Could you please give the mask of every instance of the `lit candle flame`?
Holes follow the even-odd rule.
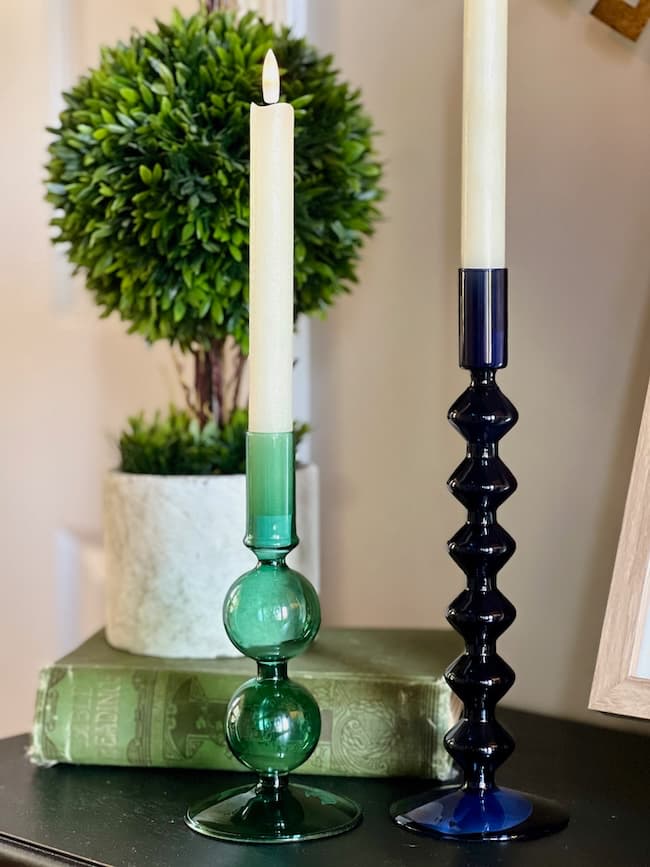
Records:
[[[280,78],[277,60],[273,52],[270,48],[266,54],[263,66],[262,75],[262,90],[264,102],[268,104],[277,103],[279,99],[280,89]]]

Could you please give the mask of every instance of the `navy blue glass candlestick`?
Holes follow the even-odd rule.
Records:
[[[390,813],[400,826],[435,837],[468,841],[532,839],[563,829],[569,817],[557,803],[496,785],[495,772],[514,750],[514,740],[495,718],[496,705],[514,683],[514,671],[496,652],[496,640],[515,620],[515,608],[497,587],[496,576],[515,551],[515,540],[497,523],[496,510],[516,489],[516,479],[498,455],[498,441],[517,423],[517,410],[496,385],[496,370],[507,365],[507,269],[461,269],[459,306],[460,366],[470,371],[470,386],[450,408],[448,419],[467,441],[467,455],[448,481],[449,490],[467,508],[467,521],[448,543],[449,553],[466,575],[467,586],[448,608],[447,619],[466,641],[465,652],[446,671],[446,681],[463,702],[462,719],[445,735],[446,748],[464,772],[461,787],[443,787],[394,804]]]

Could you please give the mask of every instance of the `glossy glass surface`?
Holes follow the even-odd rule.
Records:
[[[247,530],[244,542],[259,557],[257,566],[236,580],[227,594],[223,608],[224,625],[233,644],[258,663],[258,676],[239,686],[228,705],[225,724],[227,742],[235,758],[259,774],[258,784],[227,791],[188,809],[185,822],[196,832],[221,839],[266,843],[290,842],[342,833],[359,823],[362,811],[356,804],[318,789],[288,784],[287,773],[301,765],[313,752],[320,736],[321,720],[317,702],[307,689],[287,677],[287,660],[303,652],[315,638],[320,625],[320,608],[317,594],[308,580],[286,564],[286,555],[296,546],[294,454],[293,434],[247,434]]]
[[[258,677],[245,682],[234,694],[229,704],[226,720],[226,734],[231,750],[244,765],[261,774],[286,773],[303,764],[315,749],[320,735],[321,721],[318,706],[312,695],[302,686],[288,679],[276,679],[272,677]]]
[[[508,273],[506,268],[485,269],[468,268],[459,270],[459,360],[460,366],[467,369],[488,368],[495,369],[505,367],[507,363],[508,348],[507,341],[507,281]]]
[[[391,814],[398,825],[415,832],[443,839],[462,840],[467,842],[524,840],[537,838],[562,830],[568,823],[568,815],[559,805],[552,801],[509,789],[495,787],[488,791],[472,791],[444,788],[427,792],[392,805]]]
[[[295,521],[295,495],[294,438],[292,433],[267,434],[248,432],[247,437],[247,529],[244,543],[256,553],[260,561],[277,559],[294,548],[298,543]]]
[[[225,627],[230,639],[245,655],[260,660],[274,660],[287,659],[303,653],[315,637],[320,626],[320,609],[318,597],[314,588],[306,578],[286,565],[283,559],[258,564],[256,568],[240,577],[232,586],[225,598],[223,613]]]
[[[253,843],[288,843],[330,836],[350,830],[358,824],[361,818],[361,809],[352,801],[313,787],[292,784],[277,790],[259,785],[246,786],[226,791],[217,799],[211,799],[187,810],[186,822],[191,828],[205,835],[220,839]]]
[[[449,834],[456,834],[460,828],[465,833],[471,834],[506,830],[520,824],[529,817],[532,811],[532,804],[518,793],[511,790],[496,788],[485,791],[467,791],[463,789],[457,789],[441,797],[414,807],[408,811],[408,818],[412,821],[428,828]]]
[[[496,788],[495,771],[514,750],[514,739],[495,719],[495,707],[514,682],[514,671],[496,652],[496,640],[515,619],[515,609],[497,587],[497,573],[515,552],[515,541],[497,521],[497,508],[516,490],[516,479],[498,456],[499,440],[516,424],[517,411],[497,386],[494,369],[472,370],[470,386],[449,410],[450,421],[467,442],[466,457],[448,481],[449,490],[467,509],[467,521],[447,544],[450,555],[466,575],[467,586],[448,608],[447,619],[465,639],[465,653],[451,664],[446,673],[447,682],[463,703],[462,719],[446,734],[445,745],[462,769],[467,787],[473,794],[486,793],[483,806],[491,804],[498,810],[504,797],[489,798],[487,792]],[[463,821],[471,824],[473,810],[460,810]],[[460,804],[481,806],[481,800],[472,801],[463,796],[458,800]]]
[[[466,587],[449,606],[446,619],[465,639],[465,652],[449,666],[444,677],[463,705],[460,721],[445,735],[445,746],[464,774],[461,788],[437,790],[392,806],[391,815],[398,824],[413,831],[447,839],[486,840],[528,839],[562,829],[569,822],[566,812],[552,802],[496,786],[496,771],[514,750],[515,740],[496,718],[496,705],[514,683],[515,672],[496,652],[497,639],[515,621],[516,609],[497,587],[497,574],[515,552],[515,541],[498,522],[497,509],[516,490],[516,479],[499,456],[499,442],[518,421],[517,410],[497,386],[495,370],[507,362],[507,273],[504,268],[488,271],[469,269],[460,273],[460,364],[471,369],[471,384],[449,409],[449,420],[466,441],[466,455],[447,482],[449,490],[467,510],[467,520],[448,543],[449,554],[466,575]]]

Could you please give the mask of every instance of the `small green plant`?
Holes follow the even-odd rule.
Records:
[[[245,440],[248,423],[247,411],[239,409],[234,411],[225,425],[219,429],[212,418],[202,426],[196,417],[189,412],[171,406],[166,417],[157,412],[152,421],[147,421],[141,413],[128,419],[128,429],[122,433],[119,443],[122,471],[131,473],[165,475],[200,475],[245,473]],[[295,441],[296,447],[307,432],[307,425],[295,427]]]
[[[374,146],[375,131],[361,104],[359,92],[340,80],[331,59],[285,29],[279,32],[250,13],[238,20],[231,12],[201,12],[188,18],[175,11],[170,24],[158,22],[153,32],[134,33],[128,41],[102,50],[100,65],[87,73],[64,95],[65,107],[49,148],[47,197],[56,210],[52,222],[74,268],[82,271],[103,317],[116,313],[149,342],[165,340],[194,357],[194,377],[187,404],[202,429],[211,419],[218,430],[225,430],[235,408],[247,402],[242,392],[248,340],[249,104],[261,101],[261,69],[265,52],[273,46],[282,71],[282,97],[295,108],[295,313],[322,314],[355,280],[360,249],[378,217],[381,169]],[[234,351],[233,373],[226,376],[226,354]],[[180,419],[171,415],[168,421],[172,429]]]

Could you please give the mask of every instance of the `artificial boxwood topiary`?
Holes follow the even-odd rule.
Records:
[[[55,206],[56,243],[66,243],[68,259],[83,272],[103,316],[115,312],[149,342],[164,339],[195,355],[195,408],[203,424],[211,413],[220,427],[230,415],[224,412],[223,348],[227,338],[233,338],[241,353],[235,395],[237,399],[248,343],[249,104],[261,101],[261,66],[266,51],[272,46],[282,71],[282,95],[295,109],[295,313],[323,313],[355,280],[360,247],[378,217],[381,168],[373,145],[375,131],[361,104],[359,92],[340,80],[331,60],[285,29],[278,32],[251,13],[238,20],[231,12],[201,12],[186,18],[176,11],[169,24],[158,22],[155,32],[134,33],[128,41],[102,51],[101,62],[64,95],[66,105],[49,148],[47,199]]]
[[[85,270],[87,285],[106,314],[116,311],[149,341],[165,338],[186,348],[232,335],[244,349],[247,345],[249,103],[261,101],[261,60],[272,45],[282,69],[282,97],[296,109],[295,152],[295,253],[296,314],[324,310],[354,277],[359,245],[375,220],[380,168],[373,150],[371,123],[360,107],[359,94],[337,80],[330,56],[322,57],[303,40],[293,38],[286,29],[279,34],[250,13],[237,24],[231,13],[198,14],[186,19],[176,12],[170,25],[158,23],[157,33],[134,34],[128,43],[104,49],[99,67],[85,76],[65,95],[66,106],[50,147],[48,198],[60,211],[51,222],[60,230],[54,241],[67,243],[69,260]]]

